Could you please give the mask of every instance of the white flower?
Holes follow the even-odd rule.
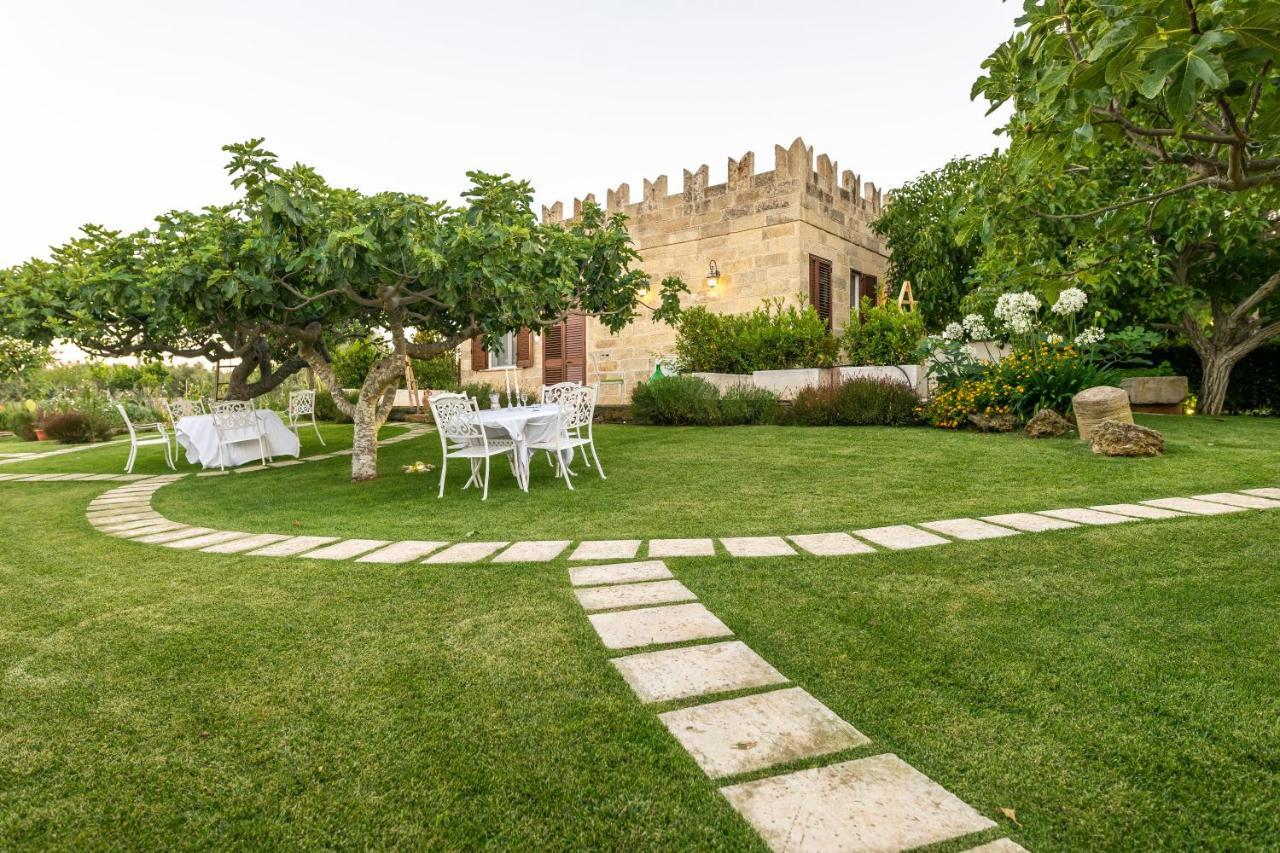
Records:
[[[1051,309],[1053,313],[1063,316],[1071,315],[1079,312],[1084,307],[1088,300],[1087,294],[1079,288],[1072,287],[1062,291],[1057,300]]]
[[[947,341],[958,341],[963,340],[965,330],[961,323],[953,322],[948,324],[942,333],[942,338]]]
[[[1000,295],[994,310],[995,317],[1003,322],[1004,326],[1015,334],[1027,334],[1034,329],[1036,322],[1035,314],[1041,305],[1040,301],[1035,295],[1028,292],[1019,292]]]
[[[1055,333],[1050,333],[1046,338],[1047,343],[1052,344],[1061,344],[1064,340],[1063,336]]]
[[[990,338],[991,334],[984,318],[978,314],[969,314],[962,319],[963,327],[969,336],[971,340],[986,340]]]
[[[1092,326],[1085,329],[1074,339],[1076,344],[1080,346],[1095,344],[1101,342],[1105,337],[1105,331],[1097,326]]]

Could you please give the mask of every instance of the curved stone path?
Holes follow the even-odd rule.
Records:
[[[1086,527],[1226,514],[1280,508],[1280,488],[1266,488],[1183,497],[1156,498],[1139,502],[1009,513],[975,518],[954,518],[834,532],[744,537],[665,539],[557,540],[499,541],[442,541],[378,539],[219,530],[167,519],[151,508],[151,495],[162,486],[185,475],[166,475],[109,490],[91,503],[86,515],[98,530],[120,538],[174,548],[267,557],[292,557],[394,564],[418,561],[431,564],[551,562],[570,550],[570,561],[632,560],[644,553],[649,558],[724,556],[739,558],[798,556],[849,556],[939,546],[959,541],[973,541]],[[107,475],[65,475],[18,475],[11,480],[108,479]],[[414,437],[408,434],[390,439],[387,443]],[[307,459],[344,455],[340,452]]]

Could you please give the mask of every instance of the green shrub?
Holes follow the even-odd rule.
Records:
[[[744,384],[736,384],[724,391],[719,400],[719,423],[723,425],[749,425],[771,423],[776,420],[779,404],[777,396],[768,390]]]
[[[471,382],[461,386],[461,392],[477,400],[479,408],[483,410],[490,408],[490,395],[498,389],[486,382]]]
[[[783,306],[782,299],[771,299],[758,309],[745,314],[716,314],[699,305],[682,312],[677,328],[676,357],[683,371],[745,374],[760,370],[832,366],[835,362],[840,347],[813,306]]]
[[[361,387],[373,364],[386,355],[386,350],[379,342],[371,338],[357,338],[335,347],[332,354],[331,365],[337,381],[344,388],[357,388]]]
[[[789,421],[798,425],[819,426],[849,426],[872,425],[895,426],[911,425],[919,422],[918,410],[919,402],[914,391],[906,384],[883,379],[853,378],[836,384],[802,389],[796,396],[789,415]]]
[[[420,390],[432,390],[455,391],[460,387],[459,365],[453,352],[449,351],[428,359],[413,359],[411,363],[415,380]]]
[[[869,298],[863,298],[860,318],[856,315],[851,316],[842,336],[841,343],[848,363],[855,366],[874,365],[909,364],[925,333],[923,321],[919,314],[901,309],[896,303],[889,301],[876,307]]]
[[[637,384],[632,399],[632,410],[635,417],[653,424],[662,425],[713,425],[719,422],[719,394],[715,386],[698,377],[679,375],[659,378]]]
[[[50,438],[65,444],[81,444],[90,442],[93,438],[93,430],[89,420],[84,413],[73,411],[63,411],[45,417],[42,427]]]
[[[326,389],[318,389],[316,393],[315,411],[317,419],[337,423],[353,423],[352,419],[337,408],[334,402],[332,393]],[[355,391],[344,394],[349,402],[355,402],[359,395]]]
[[[36,441],[35,427],[37,420],[35,414],[25,409],[19,404],[8,404],[6,408],[6,426],[8,430],[13,432],[19,438],[24,441]]]

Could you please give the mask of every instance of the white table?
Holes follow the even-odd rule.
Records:
[[[177,421],[175,428],[177,442],[186,452],[187,461],[193,464],[200,463],[205,468],[219,468],[219,453],[218,438],[212,415],[185,416]],[[300,443],[298,437],[282,421],[276,412],[269,410],[256,410],[255,414],[262,430],[269,456],[300,456]],[[259,444],[255,436],[226,446],[226,465],[234,467],[250,462],[258,462],[260,458]]]
[[[530,457],[529,443],[554,443],[556,439],[558,405],[551,404],[536,404],[532,405],[483,410],[479,413],[481,423],[488,438],[512,440],[516,446],[516,462],[521,467],[517,477],[522,483],[522,488],[527,489]],[[560,452],[565,466],[572,462],[574,452],[571,447]],[[567,430],[562,433],[567,437]]]

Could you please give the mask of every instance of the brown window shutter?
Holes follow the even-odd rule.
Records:
[[[532,335],[531,331],[527,329],[522,329],[517,332],[516,339],[516,366],[520,368],[526,368],[532,366],[533,362]]]
[[[824,321],[829,330],[832,325],[832,270],[830,262],[822,258],[811,255],[809,261],[809,301]]]
[[[564,334],[564,324],[558,324],[545,328],[543,334],[543,384],[550,385],[565,381]]]
[[[471,369],[474,371],[484,370],[488,368],[488,354],[483,345],[483,337],[479,335],[471,339]]]
[[[585,383],[586,379],[586,316],[579,312],[570,312],[565,325],[565,381]]]

